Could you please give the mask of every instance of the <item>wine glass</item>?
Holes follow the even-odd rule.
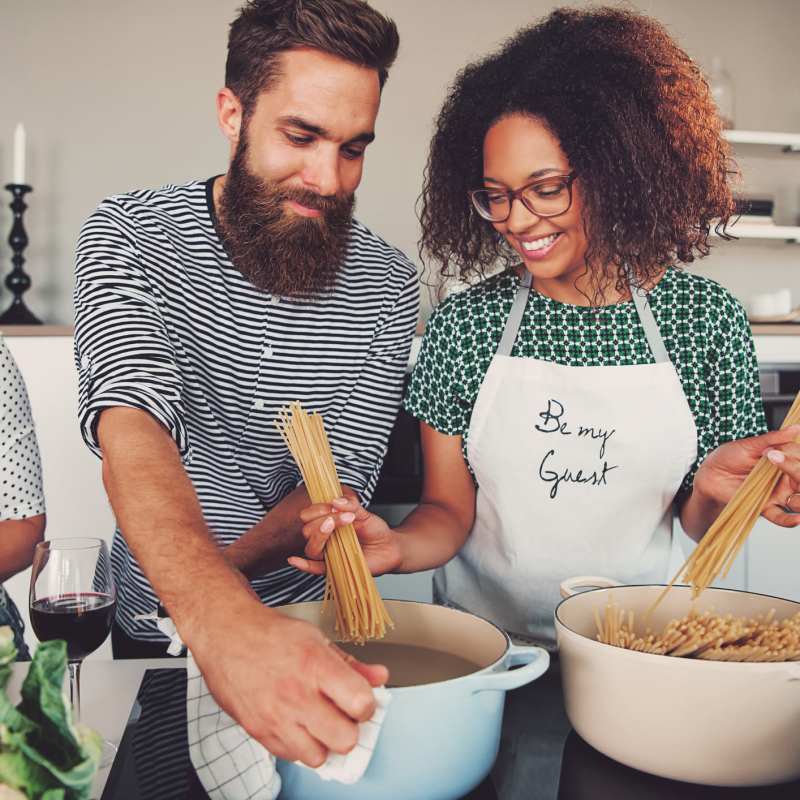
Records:
[[[31,625],[38,639],[42,641],[61,639],[66,642],[69,674],[70,698],[75,723],[80,720],[80,670],[83,659],[101,645],[110,632],[116,609],[116,591],[106,542],[98,538],[58,538],[38,543],[35,547],[30,585],[29,606]],[[102,766],[113,759],[115,748],[110,742],[104,742]]]

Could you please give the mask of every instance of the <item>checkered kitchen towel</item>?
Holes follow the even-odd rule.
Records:
[[[200,781],[212,800],[275,800],[282,786],[275,758],[219,707],[211,695],[191,654],[187,652],[187,710],[190,757]],[[373,689],[378,704],[372,719],[359,725],[359,738],[357,746],[345,756],[331,753],[326,762],[315,771],[324,780],[335,780],[348,784],[354,783],[360,779],[368,767],[391,696],[387,689]]]

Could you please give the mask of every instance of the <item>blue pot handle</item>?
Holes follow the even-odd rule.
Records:
[[[505,691],[520,687],[529,683],[541,676],[549,667],[550,657],[548,652],[544,648],[533,646],[519,646],[511,645],[506,654],[499,669],[503,671],[483,673],[467,677],[471,684],[473,693],[488,691]],[[523,664],[519,669],[512,670],[508,668]]]

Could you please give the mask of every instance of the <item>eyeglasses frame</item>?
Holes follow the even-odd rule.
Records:
[[[480,218],[492,223],[499,224],[507,221],[512,214],[514,200],[519,199],[527,210],[532,214],[541,218],[551,218],[559,216],[568,212],[572,206],[573,198],[572,185],[578,175],[575,171],[562,175],[552,175],[535,180],[515,190],[503,189],[492,190],[484,187],[467,191],[473,208]],[[535,185],[545,183],[556,178],[564,180],[569,196],[567,208],[554,214],[543,214],[536,211],[526,200],[523,193]],[[476,192],[494,191],[505,194],[509,201],[508,214],[502,219],[490,219],[481,212],[475,199]]]

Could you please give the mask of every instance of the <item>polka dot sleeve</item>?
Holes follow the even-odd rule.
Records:
[[[0,520],[22,519],[41,514],[45,512],[41,465],[38,446],[27,391],[19,369],[4,341],[0,338]]]

